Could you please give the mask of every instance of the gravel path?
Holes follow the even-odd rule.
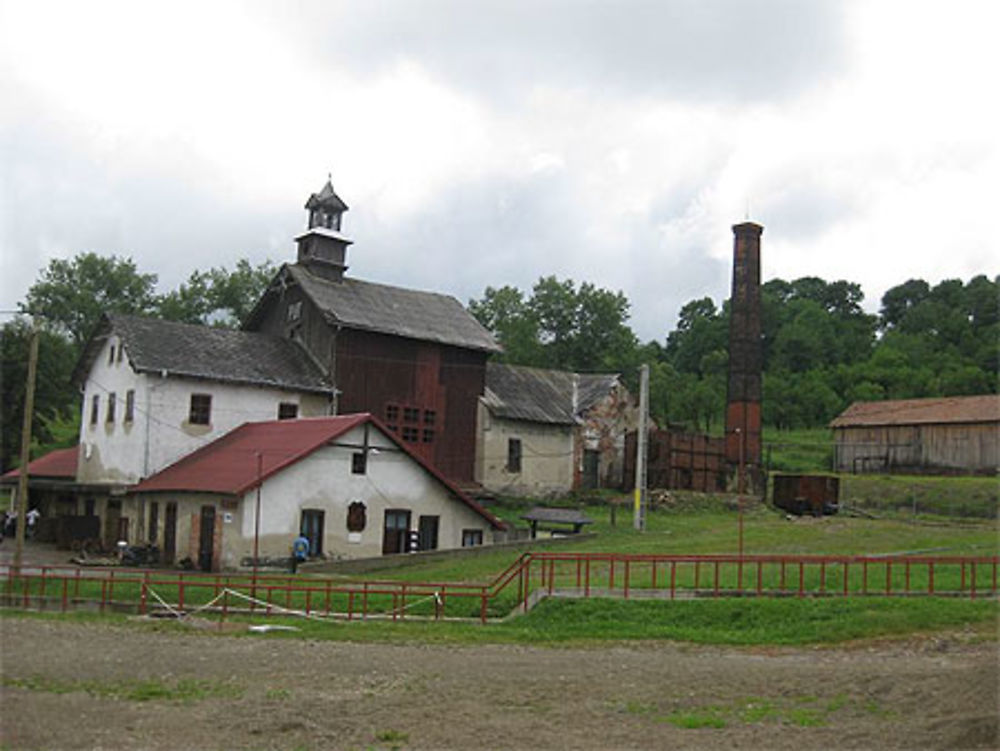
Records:
[[[201,632],[175,633],[133,627],[2,618],[2,747],[13,749],[275,749],[300,751],[326,749],[643,749],[666,748],[811,749],[997,748],[998,664],[996,643],[974,643],[961,632],[863,647],[810,649],[727,649],[656,643],[586,649],[325,642],[236,637]],[[205,680],[206,694],[185,702],[160,699],[141,701],[107,694],[135,679],[173,687],[186,679]]]

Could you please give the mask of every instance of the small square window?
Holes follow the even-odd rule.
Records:
[[[398,422],[399,416],[399,407],[394,404],[390,404],[385,406],[385,417],[388,422],[393,423]]]
[[[278,419],[281,420],[296,419],[298,415],[298,405],[294,403],[280,403],[278,409]]]
[[[434,430],[430,428],[424,428],[422,432],[422,437],[423,443],[432,443],[434,440]]]
[[[419,422],[420,416],[420,410],[412,407],[405,407],[403,411],[403,421],[407,423],[415,423]]]
[[[292,302],[287,306],[286,319],[289,322],[293,322],[297,321],[301,318],[302,310],[302,301]]]
[[[407,426],[403,426],[402,431],[402,437],[404,441],[415,443],[419,441],[419,432],[417,428]]]
[[[423,414],[423,420],[425,425],[434,425],[436,420],[436,412],[433,410],[425,410]]]
[[[135,392],[132,388],[126,391],[126,399],[124,421],[127,422],[131,422],[134,420]]]
[[[115,392],[108,395],[106,419],[106,423],[113,423],[115,420],[116,396]]]
[[[366,474],[367,457],[365,452],[357,452],[352,455],[352,474]]]
[[[205,394],[192,394],[190,402],[189,421],[191,424],[204,425],[209,425],[211,416],[211,403],[212,399],[211,395]]]

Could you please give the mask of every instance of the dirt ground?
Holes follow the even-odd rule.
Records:
[[[627,749],[682,748],[791,749],[946,749],[998,747],[998,645],[978,642],[959,632],[897,642],[832,649],[730,649],[654,643],[586,649],[501,646],[468,647],[241,638],[202,632],[167,633],[129,627],[6,618],[1,620],[3,689],[0,722],[3,749],[273,749],[305,751],[324,749]],[[81,690],[82,681],[104,688],[142,679],[173,686],[186,679],[202,680],[217,693],[183,702],[160,699],[141,701]],[[29,679],[46,690],[23,687]]]

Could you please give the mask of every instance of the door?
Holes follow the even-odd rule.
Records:
[[[422,551],[425,550],[436,550],[438,545],[439,516],[430,516],[420,515],[418,523],[418,549]]]
[[[383,545],[382,554],[406,553],[406,539],[410,523],[410,510],[393,510],[385,510]]]
[[[150,544],[156,544],[158,535],[159,506],[159,502],[151,502],[149,512],[148,534],[147,539]]]
[[[165,511],[163,553],[163,558],[164,562],[170,564],[174,563],[176,555],[177,502],[168,502]]]
[[[582,483],[583,489],[593,489],[598,487],[599,481],[599,465],[600,453],[595,450],[584,450],[583,455],[583,464]]]
[[[106,512],[104,522],[104,546],[108,549],[114,550],[119,539],[119,521],[121,517],[121,501],[115,500],[108,500],[106,506]]]
[[[198,559],[198,568],[203,571],[213,571],[214,534],[215,522],[215,507],[207,505],[201,507]]]
[[[323,554],[324,514],[323,510],[303,509],[301,517],[300,528],[301,532],[309,541],[310,546],[309,551],[309,556],[318,556]]]

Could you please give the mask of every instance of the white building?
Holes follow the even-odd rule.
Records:
[[[189,560],[206,572],[250,563],[256,550],[260,558],[288,558],[292,540],[302,531],[310,539],[312,555],[333,558],[358,558],[409,551],[414,538],[419,550],[448,549],[492,543],[494,531],[504,528],[501,523],[410,449],[368,413],[339,416],[245,424],[133,487],[127,497],[124,514],[144,538],[159,544],[167,561]]]
[[[73,377],[84,393],[76,480],[81,484],[105,489],[105,493],[79,497],[77,513],[102,516],[105,544],[130,537],[126,521],[122,521],[120,496],[127,488],[247,421],[329,415],[334,393],[319,368],[296,343],[276,336],[121,315],[105,315],[86,347]]]

